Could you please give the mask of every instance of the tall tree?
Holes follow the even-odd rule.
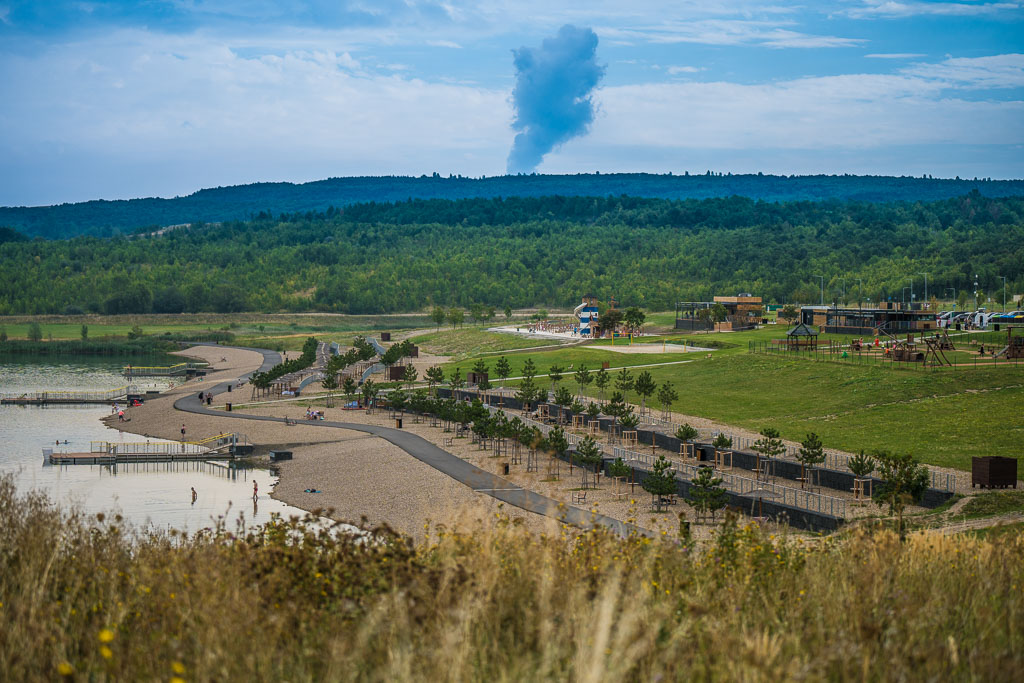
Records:
[[[623,320],[631,332],[635,334],[640,334],[646,318],[645,313],[637,307],[631,307],[624,312]]]
[[[825,460],[826,456],[821,439],[813,432],[808,434],[805,440],[801,442],[801,446],[796,457],[801,463],[801,488],[804,488],[810,474],[808,468],[812,468]]]
[[[660,385],[657,395],[657,398],[661,407],[663,419],[668,419],[672,406],[679,397],[673,386],[669,382],[665,382]]]
[[[431,395],[435,395],[434,386],[444,383],[444,374],[442,369],[440,366],[434,365],[427,369],[426,374],[426,378]]]
[[[616,376],[615,383],[615,387],[623,394],[623,400],[628,400],[628,394],[634,387],[634,380],[628,368],[623,367]]]
[[[610,374],[603,366],[595,375],[594,382],[599,391],[599,397],[602,402],[605,400],[605,393],[611,379]]]
[[[444,309],[439,306],[435,306],[432,310],[430,315],[431,319],[435,324],[436,328],[439,330],[440,326],[445,322],[446,318],[446,313]]]
[[[594,379],[592,375],[585,364],[581,363],[574,373],[574,378],[578,386],[578,390],[577,395],[581,397],[584,395],[584,390],[589,383]]]
[[[640,415],[646,414],[646,401],[654,392],[657,386],[649,371],[643,370],[638,375],[635,381],[634,388],[641,399],[641,406]]]

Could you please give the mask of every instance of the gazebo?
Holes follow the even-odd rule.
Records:
[[[816,349],[818,342],[818,332],[812,327],[802,322],[791,329],[786,333],[785,347],[789,350],[797,351],[808,349]]]

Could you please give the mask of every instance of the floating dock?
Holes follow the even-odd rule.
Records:
[[[44,465],[110,465],[138,463],[192,462],[233,459],[236,450],[240,443],[247,441],[246,436],[233,433],[225,433],[194,442],[148,442],[120,443],[100,441],[90,443],[90,452],[56,452],[51,448],[42,448]]]

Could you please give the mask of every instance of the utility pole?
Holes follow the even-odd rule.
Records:
[[[911,293],[911,301],[912,303],[914,299],[913,288],[913,278],[909,278],[910,286],[909,288]]]
[[[902,301],[905,306],[906,303],[906,292],[908,288],[903,286],[902,291]]]
[[[927,305],[928,300],[927,293],[927,273],[917,273],[924,275],[924,285],[925,289],[924,290],[924,301]]]
[[[978,308],[978,276],[979,275],[975,274],[974,279],[974,293],[975,305],[974,307],[976,311]]]
[[[1002,309],[1005,313],[1006,301],[1006,276],[997,276],[1003,280],[1003,304]]]

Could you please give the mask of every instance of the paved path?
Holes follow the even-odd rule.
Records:
[[[633,534],[652,536],[650,532],[612,518],[580,509],[520,487],[509,481],[477,467],[447,452],[419,436],[402,430],[373,425],[328,421],[302,423],[307,426],[352,430],[371,434],[384,439],[400,448],[413,457],[479,492],[521,509],[550,517],[586,529],[602,525],[622,536]],[[280,417],[249,415],[215,410],[202,404],[195,395],[190,394],[178,399],[174,404],[176,410],[219,417],[284,423],[287,419]],[[245,348],[263,354],[264,362],[258,371],[263,372],[280,362],[280,354],[260,349]],[[225,382],[206,389],[206,393],[219,394],[226,391],[231,382]],[[238,379],[247,380],[251,374]]]

